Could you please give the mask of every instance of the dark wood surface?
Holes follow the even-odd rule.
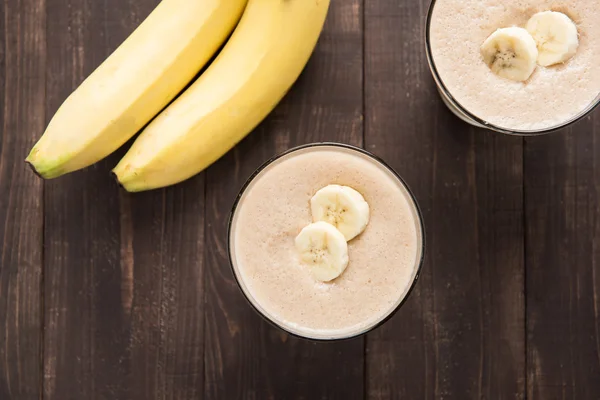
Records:
[[[123,193],[107,174],[124,150],[91,167],[53,181],[41,182],[21,162],[61,102],[151,11],[159,0],[1,0],[0,5],[0,369],[0,399],[369,399],[600,399],[600,110],[564,131],[537,138],[508,137],[469,127],[445,109],[427,68],[424,52],[424,20],[429,0],[334,0],[318,47],[301,78],[273,113],[245,140],[205,172],[175,187],[134,195]],[[427,235],[426,261],[418,284],[405,306],[384,326],[361,338],[335,343],[314,343],[288,336],[265,323],[244,301],[228,267],[226,244],[226,220],[236,194],[247,177],[267,158],[295,145],[326,140],[359,145],[384,158],[409,182],[423,210]]]

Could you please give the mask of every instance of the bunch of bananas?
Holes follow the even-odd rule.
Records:
[[[146,126],[124,157],[112,171],[125,189],[132,192],[153,189],[178,183],[200,172],[223,155],[260,123],[282,98],[299,76],[315,46],[323,26],[330,0],[163,0],[130,37],[69,96],[51,120],[43,136],[33,148],[26,160],[41,177],[49,179],[86,167],[109,155]],[[230,38],[215,59],[193,84],[165,109],[213,56],[231,33]]]

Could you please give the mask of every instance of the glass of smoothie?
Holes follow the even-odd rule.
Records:
[[[352,338],[365,333],[385,322],[404,303],[415,284],[422,264],[424,251],[424,232],[421,214],[414,197],[400,176],[378,158],[362,149],[338,143],[315,143],[294,148],[266,162],[246,182],[236,200],[230,217],[228,250],[234,275],[242,292],[253,308],[268,321],[292,335],[314,340],[332,340]]]
[[[428,63],[441,96],[447,107],[460,118],[470,124],[503,133],[521,135],[534,135],[548,133],[580,120],[600,103],[600,2],[596,0],[572,0],[565,2],[550,0],[431,0],[426,27],[426,48]]]

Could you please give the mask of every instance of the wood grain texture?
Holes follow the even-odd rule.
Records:
[[[39,399],[42,376],[40,367],[42,331],[42,295],[43,183],[28,171],[23,161],[44,124],[45,58],[45,0],[4,0],[0,6],[0,247],[0,399]]]
[[[559,133],[543,137],[527,139],[525,149],[525,182],[527,278],[528,397],[532,399],[600,399],[600,138],[600,109],[590,117]]]
[[[45,200],[45,292],[44,399],[127,399],[126,381],[128,370],[129,320],[121,305],[119,190],[108,173],[118,159],[113,156],[89,168],[46,183]],[[124,38],[128,32],[116,23],[127,10],[126,5],[120,1],[54,0],[47,5],[48,48],[46,113],[48,121],[66,97],[111,53],[114,37]]]
[[[406,304],[389,323],[367,336],[367,392],[370,399],[434,399],[451,398],[506,399],[525,398],[524,300],[523,270],[522,140],[473,129],[459,120],[445,108],[438,94],[427,66],[424,41],[425,17],[429,1],[400,1],[374,0],[365,5],[365,144],[367,149],[384,158],[403,176],[414,191],[423,211],[427,235],[426,260],[417,287]]]
[[[245,301],[232,275],[227,256],[227,220],[236,195],[247,177],[268,158],[290,147],[309,142],[329,140],[362,145],[362,6],[358,0],[332,2],[325,28],[318,45],[303,75],[275,111],[244,141],[207,171],[206,255],[206,399],[344,399],[361,398],[363,393],[363,339],[358,339],[337,343],[313,343],[286,335],[262,320]]]
[[[131,257],[123,268],[133,268],[133,278],[132,303],[125,301],[123,306],[131,304],[131,380],[128,384],[132,390],[131,397],[137,399],[199,399],[203,394],[204,293],[203,245],[204,239],[204,176],[198,176],[176,187],[132,196],[127,195],[122,216],[131,212],[131,228],[122,227],[126,231],[130,230],[133,235],[123,234],[121,240],[131,240]],[[130,245],[122,243],[125,249]]]

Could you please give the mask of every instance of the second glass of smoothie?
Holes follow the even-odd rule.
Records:
[[[596,0],[576,0],[558,3],[552,0],[432,0],[427,20],[426,42],[428,62],[442,98],[448,107],[460,118],[473,125],[508,134],[531,135],[547,133],[568,125],[582,118],[600,103],[600,3]],[[538,63],[531,74],[519,81],[508,79],[495,73],[486,61],[482,51],[485,41],[498,30],[507,28],[522,28],[520,32],[531,33],[539,52]],[[531,21],[533,16],[551,13],[568,21],[576,27],[575,42],[572,53],[548,66],[543,58],[554,45],[564,45],[567,33],[549,17],[532,31]],[[507,65],[521,57],[518,51],[502,54]]]
[[[229,254],[234,274],[243,293],[253,307],[270,322],[291,334],[315,340],[332,340],[354,337],[375,328],[393,314],[405,300],[416,282],[423,257],[424,243],[422,219],[414,197],[400,177],[383,162],[364,150],[346,145],[331,143],[320,143],[295,148],[267,162],[248,180],[235,203],[229,225]],[[323,210],[335,209],[337,216],[354,211],[367,213],[368,223],[347,220],[359,228],[349,235],[342,225],[337,225],[341,233],[332,225],[315,219],[315,200],[318,195]],[[330,276],[326,274],[316,274],[315,263],[337,256],[342,247],[344,252],[343,267]],[[328,228],[302,242],[301,238],[308,226],[322,228],[323,223]],[[358,208],[346,211],[348,204],[336,208],[336,204],[345,204],[336,193],[337,189],[342,197],[349,193],[348,200],[357,200]],[[315,259],[306,258],[306,246],[313,246]]]

